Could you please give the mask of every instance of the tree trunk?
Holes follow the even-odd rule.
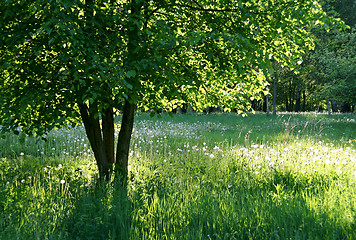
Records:
[[[268,117],[270,113],[269,112],[269,89],[267,86],[267,90],[268,92],[265,97],[266,107],[266,111]],[[267,83],[268,82],[270,82],[268,76],[266,76]]]
[[[101,132],[101,129],[98,114],[98,110],[96,105],[89,105],[89,107],[85,104],[79,104],[80,113],[83,121],[86,133],[95,157],[99,172],[100,179],[104,179],[109,180],[110,174],[110,170],[113,165],[109,163]]]
[[[119,178],[125,183],[127,179],[128,169],[128,162],[130,143],[133,127],[135,110],[136,108],[135,104],[133,104],[126,100],[124,105],[122,121],[118,139],[116,157],[116,173]]]
[[[265,97],[266,107],[266,111],[268,117],[270,115],[269,108],[269,94],[267,93]]]
[[[128,97],[125,101],[123,109],[123,114],[122,118],[121,127],[119,134],[117,145],[115,170],[117,179],[121,180],[123,185],[126,185],[128,174],[128,161],[130,145],[131,136],[133,128],[135,109],[136,111],[136,106],[133,102],[129,102],[134,98],[135,92],[134,87],[126,92],[125,92]],[[134,70],[132,71],[137,71],[136,67],[135,69],[136,62],[140,57],[139,52],[140,48],[138,43],[140,40],[139,32],[139,28],[135,21],[131,20],[128,24],[128,29],[127,33],[128,37],[127,50],[127,55],[125,60],[124,58],[124,66],[127,71]],[[141,8],[143,7],[144,1],[130,0],[130,7],[131,13],[133,18],[140,18],[138,17],[141,13]],[[125,80],[133,85],[133,86],[138,85],[139,80],[137,76],[129,78],[129,77]]]
[[[276,110],[277,94],[277,84],[276,80],[277,81],[275,77],[274,79],[273,94],[273,115],[276,115]]]
[[[286,108],[285,106],[287,112],[288,110],[289,112],[289,100],[287,94],[285,100],[285,104]]]
[[[114,151],[115,151],[114,147],[115,139],[114,116],[114,115],[112,107],[108,107],[110,108],[105,109],[104,113],[102,117],[102,122],[103,142],[104,146],[107,157],[107,159],[110,165],[113,165],[115,162]]]
[[[298,88],[296,92],[296,97],[295,110],[296,112],[300,112],[301,108],[301,92]]]
[[[302,93],[303,102],[303,106],[302,111],[306,111],[307,110],[306,101],[306,92],[304,89]]]

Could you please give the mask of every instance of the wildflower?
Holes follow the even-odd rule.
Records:
[[[22,152],[21,151],[20,156],[24,156],[24,153]]]
[[[60,180],[60,184],[65,184],[65,180]]]
[[[24,183],[25,181],[25,179],[23,179],[22,178],[21,183]]]
[[[210,154],[210,158],[214,158],[214,154]]]

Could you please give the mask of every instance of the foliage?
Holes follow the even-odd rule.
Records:
[[[322,29],[317,26],[311,25],[309,27],[316,45],[314,50],[307,52],[303,55],[303,63],[294,69],[275,67],[275,78],[278,90],[276,95],[278,108],[282,110],[295,111],[325,110],[327,106],[327,102],[331,103],[334,112],[338,112],[337,105],[341,107],[341,111],[351,111],[355,110],[354,97],[355,76],[354,69],[356,69],[354,65],[354,32],[352,20],[355,5],[353,1],[325,0],[320,3],[329,16],[333,16],[344,21],[351,26],[351,28],[341,24],[326,25],[327,29]]]
[[[354,1],[352,0],[324,0],[322,4],[327,12],[330,14],[334,14],[334,16],[337,16],[341,18],[345,23],[351,27],[355,27],[356,25],[356,15],[354,14],[356,11],[356,5]]]
[[[277,4],[254,1],[232,1],[211,3],[202,1],[200,3],[139,1],[137,5],[129,2],[100,2],[90,1],[86,3],[78,1],[37,1],[27,4],[10,1],[2,2],[1,9],[3,18],[1,39],[4,43],[2,50],[2,78],[5,84],[2,86],[3,124],[14,129],[19,125],[29,133],[36,130],[41,134],[56,125],[66,125],[78,119],[77,103],[98,102],[99,111],[105,108],[105,104],[112,104],[118,109],[123,99],[127,98],[146,109],[159,108],[170,108],[183,101],[189,101],[194,108],[201,109],[208,105],[222,105],[227,108],[238,107],[244,110],[245,98],[257,97],[256,92],[265,85],[258,69],[267,69],[270,59],[275,59],[289,66],[298,60],[305,47],[312,45],[306,31],[301,27],[321,14],[320,9],[310,1],[289,2],[283,1]],[[137,35],[130,46],[131,29],[135,29]],[[140,6],[145,9],[133,14],[130,8]],[[134,54],[135,58],[128,60],[130,54]]]
[[[338,33],[327,42],[322,44],[321,54],[319,56],[320,72],[325,80],[325,84],[323,90],[323,95],[328,97],[339,103],[346,103],[352,106],[356,105],[356,69],[356,57],[354,53],[356,52],[356,30],[354,29],[350,32]]]
[[[3,131],[18,131],[19,127],[27,134],[43,135],[55,127],[74,125],[83,121],[101,173],[108,173],[114,157],[113,117],[119,109],[123,111],[122,133],[119,137],[116,159],[124,169],[127,165],[127,155],[133,119],[133,112],[136,107],[146,109],[171,109],[188,101],[195,109],[201,110],[207,106],[220,106],[227,110],[234,109],[249,110],[250,99],[257,98],[266,85],[265,76],[272,59],[290,68],[295,65],[304,51],[314,46],[305,27],[314,22],[326,23],[331,21],[316,2],[310,0],[296,1],[284,0],[275,2],[222,0],[218,1],[184,1],[180,0],[158,1],[111,1],[81,0],[69,1],[65,0],[51,1],[39,0],[26,2],[9,0],[0,2],[1,23],[0,27],[2,46],[0,50],[0,76],[3,83],[0,88],[0,121]],[[98,122],[100,117],[103,121],[103,126]]]

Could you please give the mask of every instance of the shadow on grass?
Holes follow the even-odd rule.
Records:
[[[0,212],[0,239],[123,239],[281,239],[356,239],[356,218],[354,185],[345,189],[340,179],[328,179],[322,175],[314,175],[310,178],[304,178],[294,173],[280,170],[263,177],[240,167],[219,177],[216,172],[188,174],[186,169],[180,170],[181,175],[165,169],[154,174],[148,174],[149,167],[141,173],[147,176],[139,187],[135,182],[136,191],[129,194],[118,185],[94,185],[88,190],[78,185],[80,195],[73,199],[73,208],[65,205],[71,201],[60,201],[61,189],[41,195],[37,200],[30,196],[26,198],[27,185],[9,189],[17,192],[18,198],[13,199],[17,205],[27,203],[29,210],[13,216],[13,222],[4,222],[6,215]],[[4,208],[5,199],[10,199],[8,192],[2,191],[0,208]],[[41,182],[42,189],[50,190]],[[57,228],[49,224],[53,221]],[[58,215],[53,211],[64,212]],[[60,218],[56,224],[56,217]],[[150,169],[154,173],[156,169]]]
[[[323,190],[327,190],[322,179],[312,184],[307,181],[293,178],[290,174],[286,176],[280,172],[276,172],[269,182],[260,183],[258,179],[252,179],[254,173],[244,172],[230,184],[225,181],[185,183],[181,191],[160,179],[162,183],[147,199],[146,204],[137,204],[133,212],[143,214],[139,216],[133,216],[130,229],[131,239],[355,239],[356,235],[355,220],[346,219],[342,216],[343,212],[336,212],[326,206],[313,202],[324,194]],[[172,187],[177,191],[172,191]]]
[[[76,200],[72,213],[65,219],[66,233],[68,239],[124,239],[129,239],[130,233],[132,205],[128,197],[127,192],[119,183],[112,183],[110,184],[95,184],[89,191],[85,193]]]

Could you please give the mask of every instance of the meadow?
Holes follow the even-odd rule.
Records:
[[[173,118],[165,114],[151,118],[148,114],[140,113],[136,117],[130,155],[129,182],[127,189],[123,189],[120,184],[113,182],[104,184],[97,181],[97,169],[83,127],[68,129],[56,129],[49,133],[47,141],[23,135],[6,134],[0,141],[0,239],[209,239],[356,239],[356,114],[340,114],[330,115],[310,113],[296,114],[281,113],[276,116],[257,114],[244,117],[233,114],[176,114]]]

